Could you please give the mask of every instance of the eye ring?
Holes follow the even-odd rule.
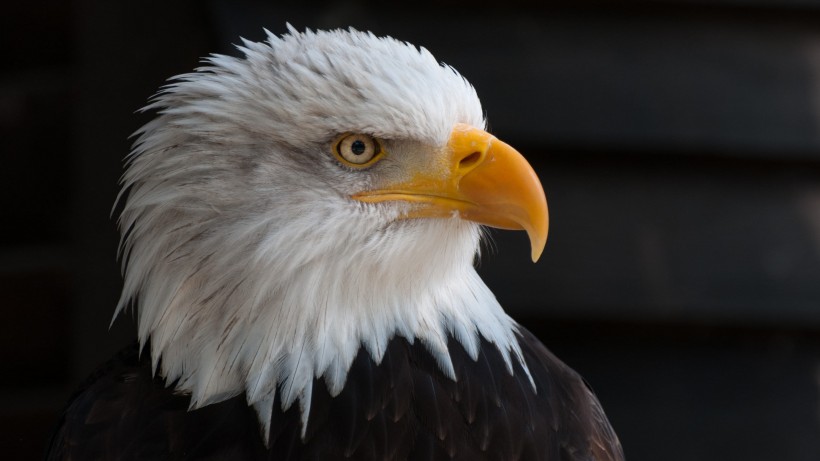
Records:
[[[382,148],[379,142],[371,136],[360,133],[342,135],[333,145],[333,152],[337,158],[346,165],[358,168],[363,168],[371,165],[380,159],[383,154]]]

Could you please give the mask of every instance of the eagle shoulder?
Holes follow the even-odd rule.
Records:
[[[175,392],[173,385],[167,385],[161,378],[153,376],[147,350],[141,359],[136,341],[93,373],[70,399],[53,431],[46,456],[47,461],[102,459],[132,460],[159,459],[234,460],[259,459],[264,452],[264,447],[258,431],[256,415],[246,404],[242,396],[189,412],[190,397]]]
[[[360,350],[351,367],[346,385],[339,395],[331,397],[324,386],[314,383],[308,426],[303,440],[299,440],[296,413],[288,420],[275,413],[269,441],[274,452],[304,450],[306,460],[318,456],[324,459],[433,460],[622,461],[622,448],[597,399],[582,378],[553,355],[529,332],[521,327],[519,337],[524,358],[532,375],[532,382],[520,363],[514,360],[512,374],[508,370],[504,357],[495,345],[482,338],[478,355],[475,359],[453,338],[449,338],[448,346],[456,377],[452,379],[442,372],[434,357],[421,342],[395,337],[390,341],[382,361],[377,364],[364,350]]]
[[[555,439],[560,456],[555,458],[564,461],[624,461],[624,456],[622,446],[593,390],[581,376],[549,351],[533,334],[520,326],[519,331],[521,349],[537,387],[540,404],[554,415]]]

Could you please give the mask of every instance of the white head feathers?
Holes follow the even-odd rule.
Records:
[[[117,314],[131,304],[137,309],[139,337],[143,344],[150,340],[154,367],[180,390],[191,393],[194,408],[245,393],[267,428],[275,394],[280,391],[284,409],[298,400],[306,422],[314,377],[323,379],[333,395],[342,390],[350,364],[361,346],[379,363],[389,340],[396,335],[422,341],[439,361],[443,372],[453,377],[446,341],[449,333],[476,358],[479,334],[497,345],[508,362],[521,359],[513,323],[472,268],[480,236],[479,226],[456,218],[396,221],[403,205],[370,205],[350,200],[350,195],[367,187],[368,177],[337,164],[327,147],[340,133],[359,132],[409,145],[435,149],[444,145],[455,122],[484,126],[481,107],[473,88],[453,69],[438,64],[430,53],[402,42],[355,31],[295,32],[279,37],[269,34],[267,43],[243,42],[244,58],[212,56],[196,72],[179,76],[146,106],[160,114],[140,130],[123,179],[124,205],[120,220],[125,283]]]

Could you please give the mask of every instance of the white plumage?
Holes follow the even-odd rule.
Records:
[[[194,409],[244,393],[266,429],[278,387],[284,410],[298,400],[306,428],[313,378],[322,376],[332,396],[343,390],[349,368],[361,344],[378,364],[391,337],[422,341],[447,376],[456,379],[447,346],[448,334],[457,339],[475,360],[479,350],[479,334],[499,348],[511,374],[514,361],[527,371],[516,337],[517,324],[507,316],[473,268],[481,234],[479,225],[459,218],[398,220],[412,205],[404,202],[364,203],[350,200],[351,194],[407,178],[405,165],[432,162],[445,146],[456,122],[483,128],[485,121],[475,90],[452,68],[439,64],[429,52],[395,40],[353,31],[291,32],[279,38],[269,33],[267,43],[244,42],[242,58],[214,55],[196,72],[177,77],[147,107],[161,115],[141,129],[122,182],[127,193],[120,220],[126,284],[116,313],[131,305],[136,309],[140,342],[151,343],[152,360],[160,375],[190,396]],[[358,131],[384,140],[391,157],[365,173],[339,164],[326,148],[339,134]]]

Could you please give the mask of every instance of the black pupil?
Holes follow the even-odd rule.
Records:
[[[361,140],[355,140],[351,145],[351,150],[354,155],[362,155],[366,150],[366,144]]]

